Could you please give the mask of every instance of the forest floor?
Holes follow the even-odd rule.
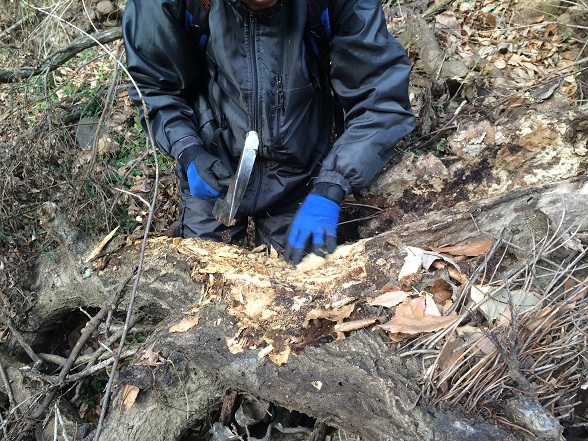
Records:
[[[119,39],[104,46],[84,49],[62,64],[41,74],[0,84],[0,299],[4,313],[13,321],[26,320],[26,312],[32,307],[39,262],[55,261],[55,243],[39,223],[37,212],[44,202],[54,202],[84,234],[99,239],[118,227],[117,235],[137,237],[142,234],[148,212],[145,202],[151,199],[157,175],[158,184],[157,201],[151,228],[153,235],[167,235],[176,218],[179,203],[172,161],[160,154],[155,158],[147,152],[145,136],[138,120],[138,113],[126,94],[129,82],[124,70],[124,49]],[[436,2],[444,6],[429,12],[430,2],[421,0],[414,2],[385,2],[390,28],[404,45],[414,65],[411,82],[411,101],[419,122],[415,132],[400,144],[396,162],[409,155],[416,160],[430,154],[450,164],[461,153],[464,143],[456,139],[462,122],[480,114],[499,125],[521,118],[521,112],[548,103],[588,113],[588,43],[587,36],[588,5],[583,0],[564,2],[554,9],[516,9],[509,0],[480,0]],[[34,68],[84,34],[111,30],[120,25],[121,7],[107,1],[92,0],[85,2],[56,2],[35,7],[12,1],[0,10],[0,71],[17,71],[25,66]],[[382,200],[368,197],[371,207],[364,210],[348,205],[344,217],[351,226],[347,237],[369,237],[374,230],[369,223]],[[79,413],[87,422],[96,422],[99,413],[94,396],[106,382],[102,373],[86,383],[88,398],[79,403]],[[430,32],[423,32],[421,16],[426,18]],[[75,345],[74,332],[62,337]],[[470,258],[484,254],[470,248]],[[415,215],[426,208],[414,207]],[[587,412],[583,405],[575,411]],[[576,172],[581,175],[584,161]],[[411,211],[404,203],[403,212]]]

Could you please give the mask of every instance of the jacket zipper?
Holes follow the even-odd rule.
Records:
[[[283,80],[281,75],[276,76],[277,93],[276,116],[276,149],[281,149],[281,115],[285,112],[284,103],[284,99]]]
[[[250,29],[251,50],[252,70],[252,98],[253,102],[252,104],[253,118],[252,120],[253,130],[258,131],[258,99],[259,101],[258,92],[258,70],[257,63],[256,52],[255,29],[256,21],[252,14],[249,15]]]
[[[256,21],[252,13],[249,16],[251,48],[250,57],[252,61],[252,76],[253,74],[252,83],[252,110],[253,116],[252,120],[253,130],[258,132],[260,140],[263,139],[262,135],[259,130],[258,115],[259,110],[258,71],[256,52]],[[262,165],[258,159],[255,163],[255,168],[258,170],[257,185],[253,202],[252,211],[255,211],[257,206],[258,201],[261,190],[261,182],[263,175]],[[263,142],[260,146],[259,154],[263,148]]]

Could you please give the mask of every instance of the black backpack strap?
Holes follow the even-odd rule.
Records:
[[[312,64],[311,72],[315,86],[320,88],[322,84],[327,83],[332,88],[329,76],[330,66],[329,49],[333,36],[333,31],[331,25],[332,0],[307,0],[307,9],[308,7],[306,36],[308,46],[312,51],[314,58]],[[344,132],[344,108],[333,90],[333,100],[334,130],[337,138]]]
[[[205,50],[210,32],[209,24],[210,0],[186,0],[186,8],[184,28],[192,43],[202,50]]]

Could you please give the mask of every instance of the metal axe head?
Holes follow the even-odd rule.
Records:
[[[236,173],[231,179],[226,196],[222,199],[217,199],[212,212],[216,219],[227,226],[231,226],[234,222],[234,218],[238,208],[242,200],[250,178],[259,145],[259,139],[256,131],[251,131],[247,133],[244,145],[243,151],[240,158]]]

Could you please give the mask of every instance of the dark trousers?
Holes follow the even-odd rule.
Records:
[[[205,200],[194,197],[190,194],[187,182],[180,178],[180,199],[178,233],[179,237],[186,238],[197,237],[218,242],[235,243],[241,241],[247,233],[248,221],[248,216],[236,216],[234,226],[228,227],[216,220],[212,214],[215,200]],[[285,248],[289,228],[303,198],[295,203],[290,203],[288,207],[280,207],[279,212],[269,211],[251,216],[254,220],[255,226],[255,242],[256,246],[264,244],[277,250],[281,251]]]

